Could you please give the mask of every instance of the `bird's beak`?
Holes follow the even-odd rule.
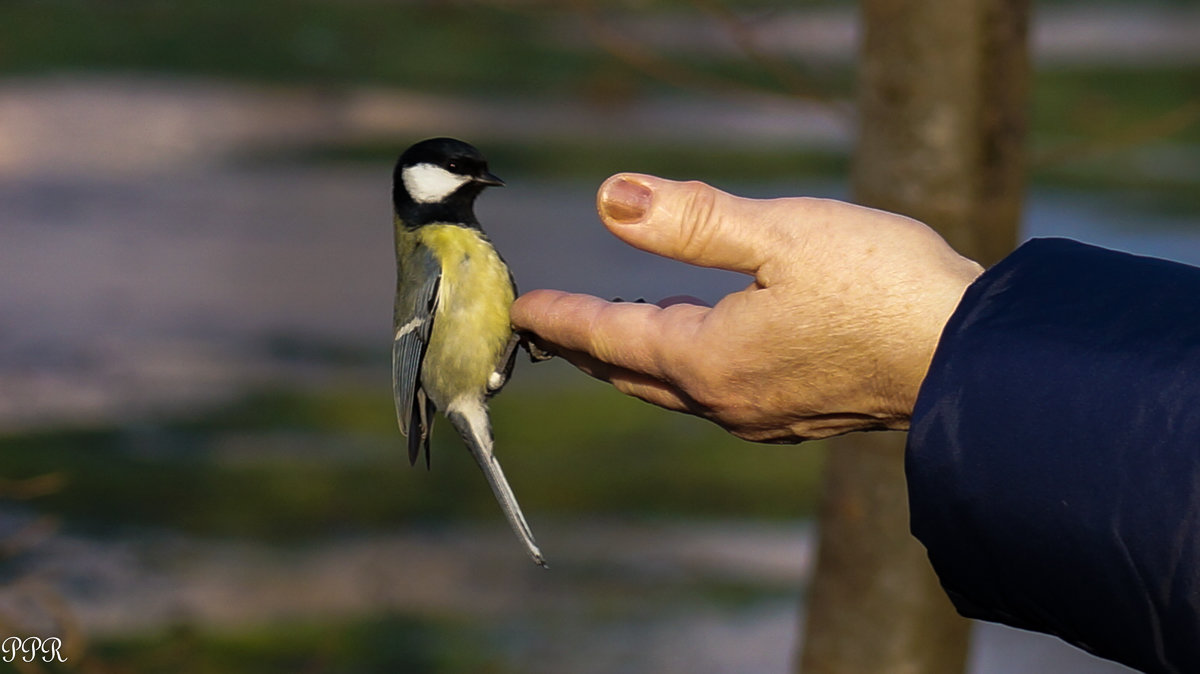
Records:
[[[474,182],[487,186],[505,186],[505,182],[497,176],[489,172],[486,171],[481,174],[473,178]]]

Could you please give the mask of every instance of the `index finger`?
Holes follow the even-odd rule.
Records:
[[[708,311],[706,307],[689,304],[674,304],[665,308],[650,304],[606,301],[593,296],[552,290],[534,290],[518,298],[512,307],[511,320],[516,328],[534,333],[541,339],[562,348],[585,353],[602,362],[663,380],[669,380],[670,366],[678,359],[680,349],[692,343],[701,321]]]

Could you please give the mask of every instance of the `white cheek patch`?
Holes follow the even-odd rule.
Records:
[[[421,203],[436,203],[444,199],[470,180],[468,176],[452,173],[438,166],[426,163],[403,168],[402,177],[405,188],[414,201]]]

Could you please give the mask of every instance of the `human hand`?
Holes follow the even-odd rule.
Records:
[[[956,254],[933,230],[910,218],[833,200],[806,198],[759,200],[736,197],[699,182],[676,182],[640,174],[617,174],[601,185],[596,202],[602,221],[611,232],[634,247],[696,265],[737,271],[752,276],[754,283],[708,307],[679,302],[665,306],[604,301],[596,297],[539,289],[521,296],[512,307],[512,323],[546,349],[623,392],[663,407],[708,418],[740,437],[754,441],[794,442],[861,430],[907,428],[915,400],[943,328],[968,285],[983,271],[977,264]]]

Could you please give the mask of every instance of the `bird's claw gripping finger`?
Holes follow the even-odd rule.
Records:
[[[522,333],[520,336],[520,344],[529,354],[531,362],[540,362],[548,360],[554,357],[553,353],[542,348],[536,344],[532,335],[528,333]]]

